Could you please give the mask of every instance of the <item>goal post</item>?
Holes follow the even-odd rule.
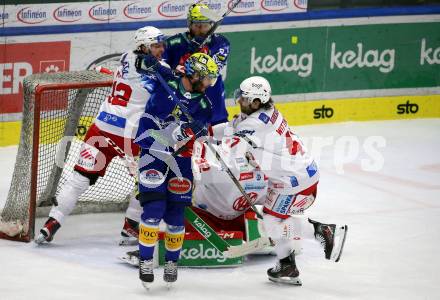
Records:
[[[102,103],[110,92],[112,83],[111,76],[93,71],[79,71],[74,72],[34,74],[24,79],[23,85],[24,94],[23,105],[23,114],[21,134],[11,184],[5,205],[0,214],[0,238],[29,242],[34,238],[36,212],[41,211],[47,213],[61,187],[69,178],[77,159],[84,135],[96,116]],[[114,211],[121,211],[126,207],[128,198],[134,187],[134,180],[129,174],[123,161],[115,157],[108,167],[105,176],[101,178],[82,195],[74,212],[80,213]]]

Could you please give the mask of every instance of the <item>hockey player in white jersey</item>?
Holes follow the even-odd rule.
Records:
[[[61,226],[66,216],[72,212],[79,198],[91,185],[95,184],[98,178],[104,176],[107,167],[114,157],[126,155],[130,158],[138,157],[139,147],[132,142],[136,135],[140,117],[144,111],[146,103],[155,82],[154,76],[138,72],[136,65],[138,56],[148,54],[151,60],[157,60],[161,63],[157,68],[163,73],[171,72],[165,63],[161,62],[164,49],[164,43],[165,37],[161,31],[155,27],[147,26],[137,30],[134,37],[136,50],[124,53],[121,57],[120,65],[114,73],[114,78],[111,92],[103,102],[93,123],[86,134],[74,172],[70,178],[62,188],[56,198],[58,205],[51,209],[48,219],[35,240],[38,244],[52,241],[55,233]],[[142,210],[138,201],[132,193],[123,228],[121,232],[121,245],[132,241],[137,243],[139,218]],[[129,167],[131,175],[136,178],[137,166],[133,159],[130,159]]]
[[[218,152],[232,170],[246,192],[254,202],[251,204],[263,204],[265,232],[275,243],[275,249],[278,260],[277,265],[267,271],[270,281],[301,285],[299,274],[295,261],[295,252],[298,253],[301,247],[298,237],[312,235],[322,243],[326,258],[338,261],[342,252],[347,226],[339,227],[333,224],[324,224],[309,219],[310,224],[300,217],[315,201],[319,176],[318,167],[297,135],[292,132],[282,114],[275,108],[271,95],[271,88],[268,81],[262,77],[256,76],[244,80],[236,92],[236,97],[241,109],[241,114],[228,123],[214,126],[214,137],[222,141],[221,146],[216,147]],[[232,186],[232,182],[215,157],[205,144],[196,144],[193,157],[193,169],[196,177],[194,204],[220,219],[236,220],[243,212],[243,208],[249,207],[237,188]]]

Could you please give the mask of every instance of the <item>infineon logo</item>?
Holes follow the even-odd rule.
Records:
[[[60,22],[68,23],[72,23],[78,21],[82,18],[82,11],[79,9],[69,8],[68,5],[63,5],[53,10],[53,15],[54,19]]]
[[[205,3],[209,8],[210,10],[217,11],[221,11],[222,9],[222,1],[216,1],[218,2],[210,1],[206,3]]]
[[[48,17],[46,11],[36,10],[34,10],[29,7],[25,7],[18,11],[17,15],[17,19],[21,22],[27,24],[38,24],[46,21]]]
[[[239,14],[243,14],[258,10],[258,8],[256,2],[257,1],[241,1],[232,11],[235,13]],[[230,0],[228,3],[228,8],[232,8],[233,0]]]
[[[118,9],[105,7],[104,4],[99,4],[91,7],[89,11],[89,17],[93,19],[93,20],[102,21],[107,21],[115,18],[117,14],[117,10]]]
[[[288,2],[287,0],[262,0],[261,3],[261,8],[262,8],[267,11],[281,11],[286,9],[289,7]]]
[[[165,1],[158,6],[158,13],[163,16],[169,18],[176,18],[182,16],[187,13],[188,4],[179,4],[173,3],[170,1]]]
[[[9,13],[5,12],[0,12],[0,19],[4,21],[8,20],[9,18]]]
[[[142,5],[142,2],[132,2],[125,6],[123,10],[124,15],[128,18],[133,19],[144,19],[149,17],[152,13],[152,7],[147,5]]]
[[[307,9],[307,2],[309,1],[305,0],[294,0],[294,4],[297,8],[305,10]]]

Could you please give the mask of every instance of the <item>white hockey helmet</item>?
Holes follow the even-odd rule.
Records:
[[[165,36],[158,28],[150,26],[146,26],[136,30],[134,39],[135,41],[136,49],[138,49],[143,45],[149,49],[152,44],[164,42],[165,40]]]
[[[266,103],[270,100],[271,96],[271,87],[268,81],[264,78],[260,76],[253,76],[246,79],[240,84],[240,88],[236,90],[234,95],[235,101],[241,97],[245,98],[251,103],[256,99],[260,100],[262,104]]]

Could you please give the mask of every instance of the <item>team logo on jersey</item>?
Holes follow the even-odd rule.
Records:
[[[264,190],[266,187],[266,182],[262,181],[264,182],[251,182],[245,183],[243,188],[244,188],[245,191],[252,190]]]
[[[297,187],[299,184],[297,178],[294,176],[290,176],[290,182],[292,187]]]
[[[255,130],[242,130],[240,131],[239,131],[233,134],[236,136],[241,137],[246,137],[246,135],[253,135],[255,132]]]
[[[83,149],[81,149],[77,164],[82,168],[86,170],[94,170],[95,166],[95,159],[97,156],[99,152],[99,150],[85,143]]]
[[[309,176],[309,177],[313,177],[317,172],[317,166],[314,160],[306,169]]]
[[[243,173],[240,173],[239,181],[240,179],[240,181],[252,179],[254,178],[253,172],[247,172]]]
[[[192,184],[190,180],[186,178],[182,178],[180,179],[176,177],[172,177],[168,182],[168,190],[173,193],[175,194],[179,194],[180,195],[188,193],[191,189],[192,188]]]
[[[234,201],[233,206],[233,210],[241,212],[247,210],[251,205],[246,199],[244,196],[241,196]],[[246,194],[250,197],[251,201],[252,199],[252,204],[257,200],[258,194],[255,192],[251,192]]]
[[[159,185],[163,183],[165,179],[163,173],[157,170],[153,169],[149,169],[140,172],[139,179],[142,184],[149,185],[147,184],[154,185]]]
[[[273,211],[284,215],[288,213],[290,205],[292,204],[294,197],[293,195],[279,195],[276,201],[275,207],[274,207]]]
[[[270,119],[268,115],[264,113],[260,113],[259,117],[258,117],[262,122],[266,124],[268,123]]]

